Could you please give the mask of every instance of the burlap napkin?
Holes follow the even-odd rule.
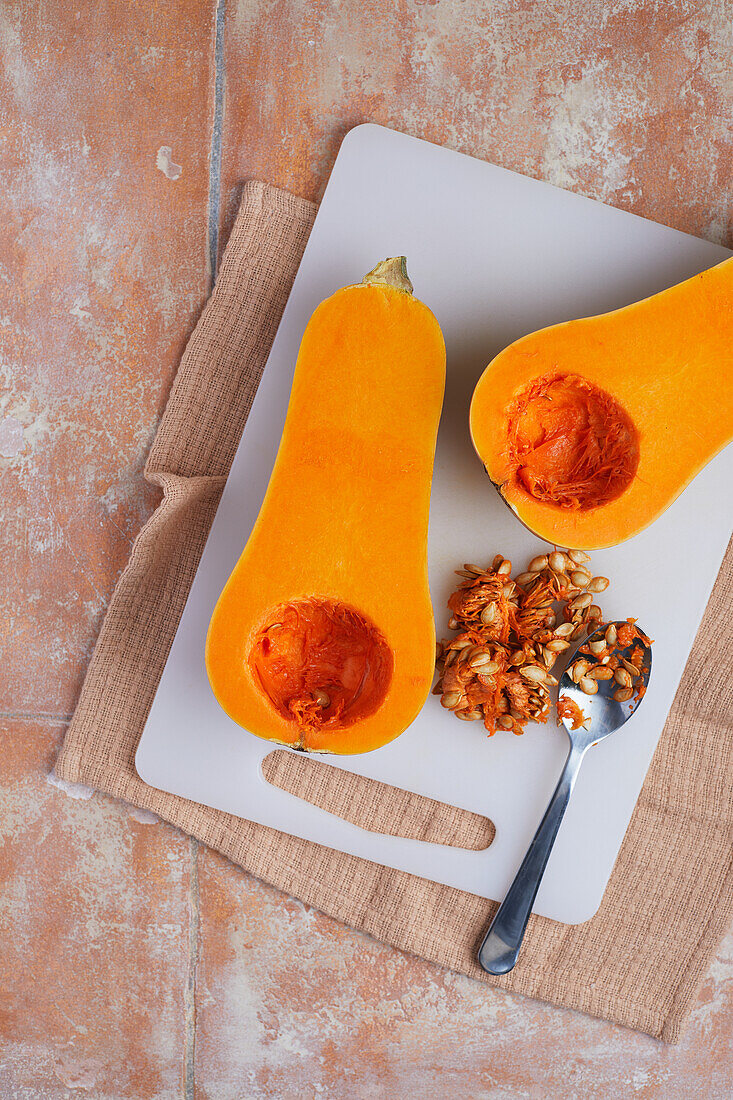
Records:
[[[247,185],[215,290],[188,345],[146,468],[146,477],[163,489],[163,501],[140,535],[112,599],[56,769],[63,779],[90,785],[152,811],[221,852],[247,870],[324,911],[399,948],[505,988],[622,1023],[671,1042],[676,1040],[712,953],[730,920],[733,898],[731,862],[733,719],[729,616],[733,583],[733,544],[729,550],[599,913],[583,926],[569,926],[533,917],[517,968],[503,979],[490,979],[476,966],[475,951],[491,916],[492,905],[479,898],[319,846],[147,787],[135,773],[134,755],[268,352],[315,216],[314,205],[257,182]],[[441,822],[441,806],[407,798],[399,805],[403,833],[475,846],[476,821]],[[293,754],[276,768],[286,786],[304,783]]]

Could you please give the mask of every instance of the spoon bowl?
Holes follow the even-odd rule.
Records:
[[[652,657],[651,644],[644,633],[625,648],[618,647],[613,651],[628,662],[634,649],[641,644],[643,649],[643,657],[640,676],[634,685],[634,693],[630,699],[624,702],[616,700],[613,696],[620,686],[614,679],[598,680],[596,694],[587,694],[572,678],[570,673],[579,654],[585,655],[584,651],[593,643],[603,641],[610,626],[614,626],[616,630],[628,624],[617,622],[600,625],[575,651],[560,679],[557,698],[567,697],[579,707],[588,720],[588,728],[572,729],[571,718],[561,719],[571,741],[579,745],[587,742],[586,748],[594,745],[622,727],[640,705],[651,675]],[[637,691],[637,685],[641,685],[641,690]]]
[[[494,975],[507,974],[515,966],[531,911],[581,764],[587,750],[623,726],[639,706],[648,685],[652,664],[651,643],[641,630],[631,644],[625,647],[614,646],[613,653],[629,663],[635,674],[630,698],[624,701],[614,698],[623,686],[614,678],[596,680],[590,677],[573,677],[577,660],[586,657],[599,661],[610,660],[610,652],[592,655],[591,645],[605,639],[612,625],[617,632],[629,624],[617,622],[600,625],[574,652],[559,682],[558,699],[567,698],[581,710],[582,724],[575,728],[573,718],[562,718],[570,743],[569,752],[549,805],[517,873],[489,928],[478,953],[478,960],[484,970]],[[631,659],[634,650],[640,644],[643,652],[638,672]]]

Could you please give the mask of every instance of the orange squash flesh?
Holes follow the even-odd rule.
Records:
[[[237,723],[260,737],[309,751],[350,754],[369,751],[397,737],[414,720],[429,692],[434,674],[435,634],[427,576],[427,528],[434,450],[445,380],[445,348],[438,324],[430,311],[413,296],[403,268],[389,260],[361,284],[339,290],[316,309],[302,338],[283,435],[266,496],[252,534],[214,610],[207,639],[206,660],[210,683],[221,706]]]
[[[583,549],[609,547],[632,537],[662,514],[702,468],[733,438],[733,260],[729,260],[666,291],[612,313],[556,325],[520,339],[500,353],[487,367],[474,390],[470,415],[471,435],[476,451],[505,501],[528,528],[548,542]]]

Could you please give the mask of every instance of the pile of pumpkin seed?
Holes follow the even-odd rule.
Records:
[[[608,626],[603,636],[580,647],[578,656],[568,670],[571,678],[587,696],[597,694],[599,681],[613,680],[617,684],[612,697],[619,702],[627,702],[634,697],[641,698],[645,690],[642,675],[645,648],[650,644],[649,640],[635,625],[635,620],[629,620],[618,628],[613,623]],[[631,652],[628,658],[619,651],[628,649],[635,641],[641,642]]]
[[[511,580],[512,562],[498,554],[487,568],[468,563],[457,573],[463,581],[449,600],[449,627],[458,634],[438,644],[436,665],[440,676],[434,692],[441,695],[441,704],[464,721],[482,720],[490,735],[498,728],[521,734],[529,721],[547,722],[550,711],[549,689],[558,683],[550,671],[560,655],[603,620],[603,612],[593,599],[610,586],[607,578],[591,574],[589,554],[578,550],[557,550],[533,558],[526,571]]]

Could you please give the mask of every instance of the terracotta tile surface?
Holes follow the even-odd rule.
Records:
[[[3,212],[0,224],[0,556],[11,565],[0,572],[0,646],[13,641],[0,666],[0,711],[71,712],[108,595],[129,553],[131,541],[157,499],[141,480],[141,468],[181,350],[207,292],[207,223],[209,138],[212,109],[212,0],[177,0],[172,4],[52,5],[14,0],[0,7],[0,41],[6,65],[0,68],[0,190]]]
[[[337,1100],[419,1097],[429,1100],[517,1100],[596,1100],[634,1096],[644,1100],[725,1100],[733,1091],[730,1023],[733,1011],[733,935],[723,945],[681,1045],[672,1048],[623,1028],[493,990],[382,945],[257,882],[212,852],[204,851],[200,861],[201,914],[197,982],[196,1080],[199,1100],[298,1100],[317,1096]]]
[[[180,1097],[186,1057],[185,997],[189,959],[189,873],[194,842],[148,816],[83,788],[58,789],[47,780],[65,727],[17,721],[0,725],[0,1097],[47,1100],[84,1094],[107,1100]]]
[[[342,137],[355,124],[373,120],[720,242],[733,233],[733,154],[730,9],[727,4],[677,0],[661,5],[654,0],[556,0],[425,0],[391,5],[378,1],[301,0],[272,4],[267,0],[230,0],[227,5],[226,72],[227,94],[222,178],[229,217],[238,181],[249,175],[266,179],[311,198],[319,198]]]
[[[54,719],[71,711],[108,596],[138,529],[156,502],[140,471],[182,347],[207,291],[218,209],[226,229],[242,178],[255,175],[317,199],[345,131],[366,119],[393,126],[716,240],[733,243],[731,21],[728,5],[687,0],[557,0],[424,0],[392,5],[377,0],[181,0],[89,5],[10,0],[0,7],[0,550],[0,714],[38,713],[38,720],[7,719],[0,730],[0,1097],[221,1100],[395,1098],[490,1100],[641,1097],[653,1100],[721,1100],[732,1094],[733,939],[721,946],[681,1045],[673,1049],[602,1022],[496,992],[394,952],[278,894],[160,824],[149,824],[98,796],[75,800],[45,779],[64,728]]]

